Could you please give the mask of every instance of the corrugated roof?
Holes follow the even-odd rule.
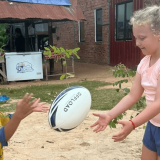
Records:
[[[14,20],[14,21],[31,19],[44,20],[85,20],[85,18],[80,8],[76,6],[60,6],[50,5],[36,4],[22,3],[16,2],[0,1],[0,22],[9,22]]]
[[[71,5],[70,1],[68,0],[57,0],[59,1],[55,0],[6,0],[9,1],[22,2],[26,3],[30,3],[43,4],[60,5]]]

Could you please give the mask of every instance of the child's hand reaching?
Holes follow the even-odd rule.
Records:
[[[98,117],[100,118],[96,121],[98,122],[96,122],[92,125],[90,126],[93,127],[97,126],[93,131],[97,133],[98,132],[105,130],[105,129],[111,120],[111,118],[109,114],[105,113],[101,113],[99,114],[93,113],[93,115]]]
[[[116,134],[115,133],[112,137],[113,140],[114,138],[114,142],[121,141],[123,140],[132,132],[133,128],[133,127],[130,121],[118,121],[118,123],[123,125],[122,129]]]
[[[5,126],[5,133],[6,141],[8,141],[12,136],[16,130],[22,119],[23,119],[27,116],[33,112],[47,112],[49,110],[47,106],[46,107],[44,102],[40,103],[38,102],[40,102],[40,98],[38,99],[34,99],[36,100],[31,101],[31,99],[33,95],[34,94],[30,94],[26,93],[22,100],[19,101],[16,106],[16,110],[13,116],[10,120]]]
[[[39,104],[40,98],[38,99],[36,99],[32,101],[30,101],[33,95],[34,94],[30,94],[26,93],[23,99],[18,102],[16,107],[16,111],[14,115],[21,120],[33,112],[47,112],[49,110],[47,106],[44,106],[45,103],[44,102],[40,103]]]
[[[42,103],[38,103],[36,108],[33,109],[33,112],[45,112],[45,113],[50,109],[46,106],[43,106],[47,103],[44,102],[40,102]]]

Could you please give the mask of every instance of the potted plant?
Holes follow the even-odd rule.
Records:
[[[64,78],[68,79],[69,78],[74,77],[74,74],[68,73],[67,70],[67,59],[71,58],[71,56],[76,56],[77,59],[81,59],[80,58],[77,53],[80,49],[80,48],[69,49],[65,49],[62,47],[56,47],[51,45],[48,47],[44,47],[45,49],[43,53],[46,56],[50,57],[55,54],[57,54],[57,58],[56,62],[57,61],[60,59],[62,59],[62,63],[63,61],[62,65],[65,66],[66,70],[65,74],[62,74],[60,78],[60,80],[63,80]]]

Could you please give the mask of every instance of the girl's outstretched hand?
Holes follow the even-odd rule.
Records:
[[[96,125],[96,127],[93,131],[97,133],[98,132],[105,130],[105,129],[111,120],[111,118],[109,114],[105,113],[93,113],[93,115],[99,117],[99,119],[92,125],[91,126],[91,127],[95,127]]]
[[[122,141],[123,140],[132,132],[133,128],[132,123],[129,121],[119,121],[117,122],[123,126],[121,130],[116,134],[115,133],[112,137],[113,140],[114,138],[114,142]]]

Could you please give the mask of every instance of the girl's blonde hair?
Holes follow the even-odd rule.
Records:
[[[143,25],[150,24],[151,28],[151,29],[155,35],[156,34],[157,34],[160,28],[160,7],[156,5],[152,5],[154,6],[150,6],[140,10],[134,12],[133,15],[130,20],[130,24],[133,25]]]

